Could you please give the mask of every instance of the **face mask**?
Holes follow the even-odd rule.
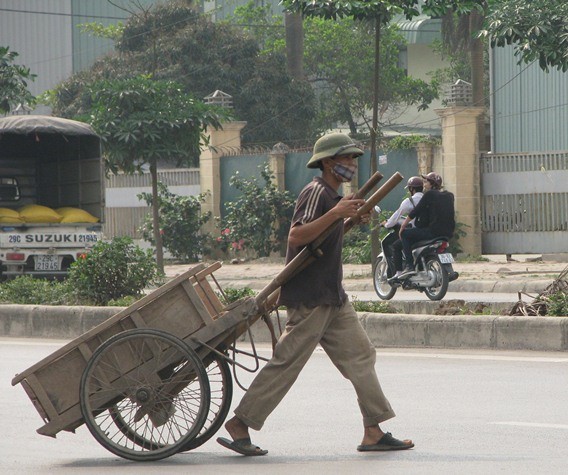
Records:
[[[345,165],[338,163],[333,166],[332,171],[339,181],[346,183],[351,181],[356,173],[357,167],[356,165]]]

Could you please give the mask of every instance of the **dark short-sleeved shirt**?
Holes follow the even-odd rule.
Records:
[[[340,306],[346,301],[347,297],[342,285],[342,268],[343,222],[338,222],[319,248],[323,254],[303,270],[282,286],[278,304],[293,308],[297,308],[301,305],[312,308],[322,305]],[[291,226],[299,226],[316,220],[334,207],[342,197],[320,177],[315,177],[313,181],[304,187],[297,200]],[[286,263],[290,262],[302,249],[289,246],[287,250]]]
[[[454,195],[451,192],[439,190],[428,190],[423,196],[416,206],[408,215],[412,218],[417,218],[414,224],[418,227],[429,228],[432,232],[434,236],[445,236],[449,238],[453,236],[455,225]]]

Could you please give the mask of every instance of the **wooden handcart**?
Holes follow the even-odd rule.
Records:
[[[213,274],[222,264],[197,265],[61,348],[13,378],[12,385],[21,384],[45,423],[37,433],[54,437],[61,431],[73,431],[84,423],[97,441],[114,454],[131,460],[144,461],[157,460],[198,447],[211,438],[224,422],[230,407],[232,395],[232,378],[227,350],[259,319],[268,315],[274,308],[280,286],[318,257],[318,245],[325,236],[325,231],[320,238],[286,266],[278,276],[256,296],[225,306],[218,296],[223,293]],[[359,215],[367,212],[403,179],[397,172],[361,208]],[[377,173],[360,191],[361,197],[365,195],[382,177]],[[357,219],[345,221],[344,225],[348,230]]]

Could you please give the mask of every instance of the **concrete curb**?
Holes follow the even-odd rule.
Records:
[[[123,307],[98,307],[76,306],[48,306],[26,305],[13,305],[0,305],[0,336],[28,338],[50,338],[73,339],[98,325],[123,309]]]
[[[511,317],[466,315],[454,316],[406,315],[392,314],[358,313],[362,324],[374,346],[378,348],[401,347],[424,348],[459,348],[509,350],[568,351],[568,317]],[[269,334],[264,323],[258,321],[252,329],[253,340],[257,342],[270,342]],[[276,317],[272,317],[275,328],[279,328]],[[282,324],[285,319],[285,312],[280,312]],[[249,340],[245,335],[243,341]]]
[[[568,317],[522,317],[500,316],[440,316],[376,314],[362,314],[361,319],[364,327],[374,345],[380,347],[465,348],[476,348],[506,350],[568,351]]]
[[[568,317],[528,317],[474,316],[465,315],[453,316],[441,316],[406,314],[389,314],[359,313],[361,322],[373,344],[378,347],[457,348],[469,348],[513,350],[568,351]],[[120,307],[81,307],[14,305],[0,305],[0,337],[73,339],[98,325],[124,308]],[[260,320],[252,328],[253,340],[264,343],[270,342],[270,337],[265,324]],[[276,316],[272,316],[276,330],[284,324],[285,312],[280,312],[281,324],[279,325]],[[245,334],[242,341],[249,339]]]

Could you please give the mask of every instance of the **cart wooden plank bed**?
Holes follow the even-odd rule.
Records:
[[[84,423],[98,442],[116,455],[133,460],[157,460],[201,445],[219,429],[228,412],[232,395],[231,375],[226,350],[258,320],[273,311],[280,286],[316,259],[319,244],[326,236],[325,231],[312,246],[287,265],[277,277],[256,296],[225,306],[218,297],[223,293],[213,274],[222,264],[218,262],[207,267],[203,264],[197,265],[67,344],[13,378],[12,385],[21,384],[44,422],[37,432],[43,435],[55,437],[59,431],[73,431]],[[366,213],[403,179],[397,172],[361,208],[359,215]],[[363,197],[383,176],[377,173],[360,191]],[[357,220],[347,220],[344,225],[348,230]]]

